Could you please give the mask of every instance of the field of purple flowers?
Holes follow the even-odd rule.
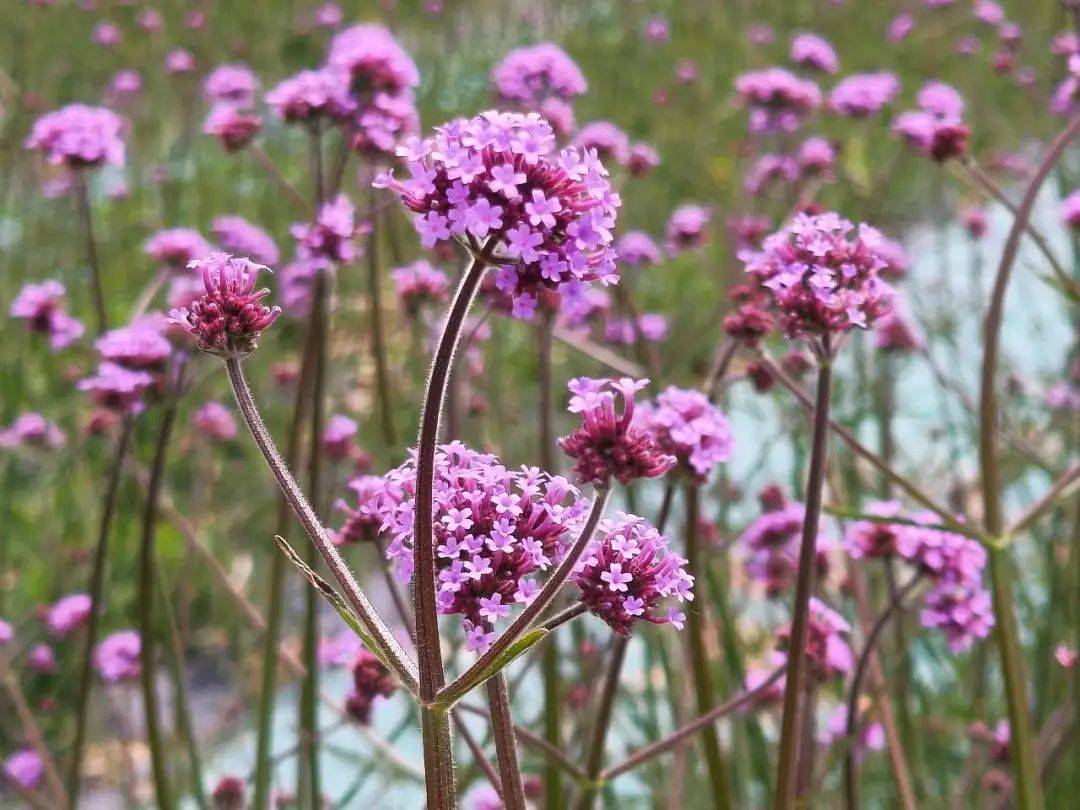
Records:
[[[1074,0],[671,0],[220,3],[176,0],[2,0],[0,38],[0,806],[43,808],[545,808],[1072,808],[1080,791],[1080,344],[1080,4]]]

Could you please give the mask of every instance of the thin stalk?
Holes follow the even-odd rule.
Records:
[[[589,810],[593,805],[600,786],[598,780],[603,764],[605,742],[610,724],[615,697],[618,689],[618,682],[629,641],[629,636],[616,635],[612,642],[609,665],[601,687],[595,710],[595,718],[587,749],[587,755],[585,768],[586,778],[576,805],[577,810]]]
[[[84,232],[86,247],[86,255],[90,270],[90,277],[93,299],[99,334],[103,333],[108,329],[108,325],[104,295],[96,243],[93,226],[92,211],[88,186],[85,176],[77,170],[75,174],[79,212]]]
[[[140,644],[140,679],[147,737],[157,805],[166,810],[174,807],[165,748],[160,721],[156,687],[156,634],[153,611],[155,592],[155,539],[159,496],[164,475],[167,452],[177,411],[177,402],[175,398],[167,406],[162,418],[150,475],[143,520],[139,560],[139,577],[138,588]]]
[[[79,778],[86,737],[89,698],[93,676],[93,655],[97,640],[111,525],[115,509],[121,473],[133,426],[130,418],[125,418],[118,438],[103,502],[101,520],[95,550],[90,586],[91,610],[88,619],[80,672],[79,691],[76,706],[76,727],[66,788],[73,810],[77,807],[79,796]]]
[[[446,318],[429,375],[422,412],[416,466],[415,525],[413,542],[414,578],[414,610],[419,671],[419,691],[428,808],[434,810],[456,807],[456,796],[449,719],[446,710],[428,707],[445,682],[437,615],[433,533],[434,463],[442,410],[448,381],[453,372],[454,358],[468,312],[479,288],[495,241],[490,241],[465,270]]]
[[[802,532],[791,635],[788,653],[788,675],[785,689],[774,805],[775,810],[793,810],[795,803],[796,776],[801,725],[801,709],[808,628],[809,601],[814,588],[816,541],[820,516],[826,458],[832,369],[827,335],[823,340],[826,344],[819,361],[811,456],[806,489],[806,509]]]
[[[499,673],[485,683],[498,762],[502,797],[506,810],[525,810],[526,804],[517,751],[507,685],[503,674]]]
[[[376,654],[381,658],[406,688],[415,693],[419,689],[416,669],[389,629],[378,615],[337,550],[310,504],[283,461],[257,408],[239,360],[231,358],[226,360],[226,369],[240,410],[255,441],[293,511],[301,523],[309,538],[315,545],[335,580],[341,588],[343,596],[359,621],[371,635]]]
[[[715,705],[712,682],[705,642],[706,625],[705,618],[705,599],[699,601],[698,605],[687,611],[687,647],[691,664],[691,673],[697,712],[703,715],[708,713]],[[731,786],[726,764],[723,760],[718,734],[714,725],[709,725],[702,730],[702,747],[710,781],[713,806],[725,810],[731,807]],[[689,480],[685,485],[684,492],[686,514],[685,539],[685,551],[688,569],[698,582],[704,583],[704,563],[701,555],[700,540],[700,494],[697,484]]]
[[[539,625],[550,632],[556,628],[584,613],[588,611],[584,603],[579,601],[567,608],[552,616]]]
[[[255,143],[248,145],[247,151],[254,157],[256,162],[266,173],[275,184],[283,191],[298,212],[307,217],[311,214],[310,205],[293,185],[286,180],[272,159]]]
[[[370,302],[370,336],[375,363],[377,395],[379,400],[382,431],[385,448],[393,448],[396,444],[391,387],[382,314],[381,289],[379,270],[379,218],[373,194],[370,218],[371,232],[367,246],[367,265]]]
[[[999,463],[998,436],[998,408],[996,378],[1005,299],[1022,232],[1028,223],[1039,189],[1053,166],[1080,129],[1080,115],[1073,118],[1053,142],[1026,190],[1005,243],[984,322],[984,352],[980,380],[979,437],[979,456],[984,525],[990,538],[999,538],[1005,530],[1003,499],[1004,481]],[[998,642],[1009,717],[1011,737],[1011,760],[1013,767],[1016,800],[1020,810],[1041,810],[1043,800],[1028,702],[1022,650],[1016,619],[1012,588],[1010,565],[1006,544],[996,544],[989,550],[989,565]]]

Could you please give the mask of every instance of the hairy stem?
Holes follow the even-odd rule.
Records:
[[[526,805],[519,764],[507,685],[503,674],[499,673],[487,681],[485,685],[493,730],[498,762],[503,801],[506,810],[525,810]]]

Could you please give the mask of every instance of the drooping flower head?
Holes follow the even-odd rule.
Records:
[[[680,602],[694,599],[692,588],[694,579],[685,568],[685,560],[670,550],[666,538],[641,517],[622,513],[616,520],[605,519],[600,524],[598,536],[591,540],[570,577],[581,591],[581,599],[590,611],[602,619],[619,635],[627,636],[638,619],[657,624],[670,624],[681,630],[685,616],[673,607],[660,614],[661,602],[671,597]]]
[[[345,520],[341,528],[335,532],[334,539],[337,544],[372,542],[380,535],[383,520],[380,501],[386,486],[382,476],[362,475],[351,480],[348,485],[355,497],[355,507],[343,499],[338,499],[334,507],[345,514]]]
[[[514,298],[515,314],[526,317],[532,313],[542,290],[555,290],[571,280],[614,283],[618,278],[611,241],[619,199],[609,184],[606,170],[594,154],[569,147],[557,152],[551,126],[536,114],[525,115],[490,111],[468,120],[458,119],[436,129],[435,135],[422,141],[413,139],[397,151],[405,160],[411,178],[400,182],[388,174],[380,176],[374,185],[393,189],[416,215],[414,222],[425,248],[455,237],[473,243],[495,241],[495,255],[503,260],[494,277],[497,287]]]
[[[741,254],[748,272],[757,278],[772,294],[781,329],[787,338],[843,333],[854,328],[868,328],[889,309],[893,290],[878,276],[890,266],[878,249],[880,234],[870,226],[860,225],[854,239],[849,237],[854,225],[834,212],[812,216],[800,213],[790,225],[765,239],[762,251]]]
[[[102,679],[108,683],[114,683],[137,679],[141,672],[140,654],[141,642],[140,634],[133,630],[116,631],[101,641],[95,650],[94,665]]]
[[[646,403],[638,410],[637,420],[644,429],[652,433],[661,448],[676,459],[681,467],[699,481],[703,481],[717,465],[730,459],[733,448],[733,436],[730,424],[722,411],[710,402],[705,394],[699,391],[670,386],[658,396],[655,403]]]
[[[741,74],[735,81],[735,90],[750,113],[749,121],[751,131],[757,133],[780,132],[791,132],[798,129],[804,119],[821,105],[821,91],[814,81],[800,78],[789,71],[778,66]]]
[[[839,614],[816,597],[811,597],[809,604],[806,651],[810,674],[819,681],[825,681],[846,675],[853,669],[855,661],[853,653],[844,636],[852,632],[849,623]],[[780,649],[786,653],[790,637],[790,627],[780,631]]]
[[[12,302],[9,311],[13,318],[24,320],[30,332],[49,335],[50,350],[58,351],[70,345],[84,334],[85,328],[81,322],[68,315],[64,308],[65,290],[63,283],[53,280],[49,280],[39,283],[31,283],[24,286]]]
[[[390,272],[395,291],[404,308],[414,318],[424,304],[438,302],[444,299],[449,291],[450,281],[444,272],[432,266],[428,261],[421,259],[411,264],[396,268]]]
[[[207,254],[211,251],[211,247],[197,230],[186,228],[171,228],[158,231],[147,240],[144,246],[144,252],[172,273],[185,270],[191,261]]]
[[[248,256],[255,261],[270,266],[277,264],[279,257],[279,250],[273,239],[263,230],[242,217],[235,215],[223,215],[215,218],[212,224],[212,233],[223,250],[234,255]]]
[[[574,472],[580,483],[591,483],[600,487],[608,486],[612,477],[625,486],[635,479],[659,477],[676,464],[675,457],[665,452],[647,428],[633,422],[635,393],[648,385],[648,380],[633,380],[629,378],[600,380],[582,377],[571,380],[568,385],[571,392],[569,412],[582,414],[583,423],[578,429],[558,441],[559,447],[575,461]],[[616,410],[617,397],[622,399],[621,411]]]
[[[559,47],[551,42],[512,49],[492,71],[491,80],[497,94],[501,100],[516,103],[529,108],[536,108],[544,101],[553,97],[567,102],[587,91],[587,83],[576,63]]]
[[[50,163],[74,169],[95,168],[107,164],[121,167],[124,163],[125,155],[121,119],[109,109],[79,104],[71,104],[36,119],[30,134],[25,143],[26,148],[42,153]]]
[[[854,118],[866,118],[877,113],[892,102],[900,91],[900,83],[894,74],[885,72],[853,74],[840,81],[829,94],[828,105],[831,111],[842,116]]]
[[[528,467],[515,472],[502,466],[494,455],[476,452],[457,442],[439,447],[435,457],[434,538],[438,585],[437,607],[441,614],[462,614],[468,650],[485,650],[495,635],[489,628],[499,619],[509,615],[515,603],[528,604],[540,588],[533,576],[559,562],[580,527],[589,504],[566,479]],[[393,538],[386,551],[403,579],[411,579],[416,472],[414,451],[408,461],[385,476],[385,489],[380,505],[384,528]]]
[[[192,262],[191,268],[202,272],[204,291],[190,306],[171,311],[171,320],[194,337],[201,350],[227,358],[244,358],[255,350],[261,332],[272,324],[281,314],[280,307],[268,308],[260,302],[269,293],[268,289],[254,290],[258,272],[267,267],[252,262],[246,258],[236,258],[226,253],[213,253],[203,259]]]
[[[266,102],[280,118],[289,123],[312,124],[322,119],[333,121],[343,120],[355,112],[356,105],[349,92],[348,75],[341,69],[324,68],[317,70],[305,70],[281,82],[266,94]]]
[[[93,606],[91,597],[87,594],[79,593],[67,595],[61,598],[54,603],[46,610],[44,620],[49,632],[56,638],[63,638],[82,626],[86,623],[90,616]]]

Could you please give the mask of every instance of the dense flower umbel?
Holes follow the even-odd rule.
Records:
[[[805,515],[805,506],[801,503],[789,502],[782,491],[778,491],[779,502],[766,505],[768,497],[774,493],[763,493],[759,496],[764,506],[764,513],[747,527],[740,539],[744,555],[744,563],[748,577],[762,584],[768,597],[777,597],[788,593],[796,578],[801,537]],[[815,542],[815,563],[819,579],[825,579],[829,570],[828,554],[834,543],[828,535],[819,532]]]
[[[355,112],[356,105],[349,93],[349,78],[343,69],[324,68],[319,70],[305,70],[283,81],[266,94],[266,101],[279,117],[289,123],[311,124],[321,119],[340,121]]]
[[[503,100],[534,108],[546,99],[555,98],[567,101],[587,91],[586,81],[576,64],[563,50],[553,43],[541,43],[536,45],[512,49],[492,71],[491,80],[498,96]]]
[[[192,262],[191,267],[202,272],[205,292],[193,301],[190,306],[172,311],[170,319],[194,337],[201,350],[227,358],[244,358],[255,350],[260,333],[272,324],[281,314],[280,307],[268,308],[260,300],[270,293],[268,289],[254,290],[258,271],[266,268],[245,258],[235,258],[228,254],[214,253],[203,259]]]
[[[139,677],[141,670],[140,658],[141,640],[140,636],[135,630],[125,630],[113,633],[101,641],[95,650],[94,665],[103,680],[110,683],[132,680]]]
[[[158,231],[145,242],[144,250],[149,256],[169,270],[175,272],[185,270],[190,262],[211,252],[211,247],[197,231],[187,228],[171,228]]]
[[[406,162],[411,178],[400,182],[388,174],[380,176],[374,185],[393,189],[416,215],[415,224],[425,248],[454,237],[473,241],[496,240],[503,263],[494,277],[497,287],[514,297],[515,313],[526,317],[534,310],[540,292],[574,280],[614,283],[618,278],[611,241],[619,198],[611,189],[605,169],[594,153],[567,148],[557,152],[551,126],[536,114],[524,115],[491,111],[468,120],[458,119],[436,129],[435,135],[422,141],[413,139],[397,150]]]
[[[93,607],[92,600],[88,594],[78,593],[64,596],[48,607],[44,616],[45,623],[50,633],[56,638],[63,638],[84,625],[89,618]]]
[[[830,110],[839,115],[855,118],[865,118],[875,114],[893,101],[899,92],[900,84],[895,75],[885,72],[854,74],[843,79],[834,87],[829,96],[828,103]]]
[[[297,253],[301,259],[340,263],[350,262],[358,255],[353,239],[356,230],[354,206],[344,194],[338,194],[334,199],[329,201],[322,206],[314,223],[294,225],[291,230],[293,236],[298,240]]]
[[[334,507],[345,514],[345,521],[341,528],[335,532],[334,539],[337,544],[372,542],[380,535],[383,520],[380,500],[386,487],[382,476],[364,475],[355,478],[349,482],[348,486],[355,494],[356,507],[352,506],[343,499],[338,499]]]
[[[695,249],[703,245],[706,237],[706,230],[711,221],[712,215],[711,210],[695,204],[687,204],[679,207],[673,212],[666,227],[666,236],[668,249],[672,251]]]
[[[789,53],[790,58],[793,63],[802,67],[831,74],[836,73],[839,68],[839,63],[835,50],[829,42],[816,34],[804,32],[793,36]]]
[[[26,321],[27,328],[32,332],[48,335],[50,348],[55,351],[65,348],[83,335],[85,330],[82,323],[68,315],[64,308],[65,288],[59,281],[48,280],[40,283],[25,285],[12,302],[9,310],[12,317]]]
[[[878,276],[889,269],[889,263],[878,249],[880,234],[870,226],[860,225],[855,239],[848,237],[854,226],[834,212],[812,216],[799,214],[790,225],[766,238],[761,252],[742,252],[746,269],[771,291],[782,331],[787,338],[845,332],[857,327],[867,328],[891,307],[892,289]]]
[[[844,676],[854,668],[854,656],[850,647],[843,637],[851,631],[850,625],[842,616],[815,597],[811,597],[809,605],[807,641],[805,650],[810,672],[817,680],[822,681]],[[785,652],[790,639],[790,628],[786,628],[780,632],[780,643],[779,648]]]
[[[65,435],[54,423],[50,422],[41,414],[33,412],[21,413],[7,428],[0,427],[0,449],[16,448],[22,446],[40,449],[54,449],[62,446],[65,442]]]
[[[405,310],[412,316],[417,315],[423,304],[429,302],[433,303],[443,300],[449,291],[450,282],[445,273],[431,265],[428,261],[421,259],[411,264],[396,268],[391,273],[395,291]]]
[[[221,403],[212,399],[204,404],[192,415],[192,423],[195,428],[202,436],[218,441],[229,441],[237,435],[237,424],[232,411]]]
[[[99,365],[97,375],[81,380],[78,386],[80,390],[87,392],[94,404],[112,412],[126,414],[140,413],[144,407],[142,395],[156,383],[154,378],[149,372],[132,370],[114,363],[103,362]]]
[[[217,104],[211,110],[204,123],[203,132],[218,138],[225,150],[229,152],[236,152],[248,144],[260,131],[262,124],[261,116],[243,110],[231,104]]]
[[[327,57],[328,66],[347,71],[351,85],[351,92],[356,96],[363,96],[374,91],[383,91],[394,94],[416,87],[419,83],[419,75],[415,63],[387,29],[377,25],[366,24],[353,26],[338,33],[331,41]]]
[[[122,124],[120,118],[109,109],[78,104],[72,104],[43,116],[36,121],[25,143],[26,148],[41,152],[50,163],[67,166],[73,169],[92,168],[107,164],[123,166],[125,153],[122,137]]]
[[[670,386],[658,396],[655,403],[646,403],[638,410],[637,421],[641,427],[651,432],[662,449],[676,458],[678,463],[697,480],[703,481],[716,466],[730,459],[733,447],[733,437],[730,424],[720,409],[713,405],[702,392]]]
[[[853,522],[849,527],[843,538],[844,548],[851,557],[856,559],[889,557],[897,553],[898,539],[907,527],[900,524],[864,520]],[[901,504],[897,501],[870,503],[865,510],[868,515],[883,518],[895,517],[901,513]]]
[[[249,107],[254,103],[255,95],[259,87],[259,81],[256,75],[246,64],[225,64],[217,67],[207,77],[203,86],[205,97],[215,103],[225,103],[242,107]]]
[[[224,215],[215,218],[212,224],[212,232],[223,250],[234,255],[247,256],[255,261],[269,266],[277,264],[279,257],[279,250],[273,239],[264,231],[240,216],[234,215]]]
[[[376,697],[390,697],[397,688],[396,680],[385,665],[367,649],[360,648],[352,665],[353,687],[346,699],[345,707],[348,714],[359,723],[365,725],[370,722],[372,710]]]
[[[744,73],[736,78],[735,90],[750,111],[750,129],[754,132],[790,132],[798,129],[803,119],[821,105],[821,91],[813,81],[799,78],[783,68],[773,67],[766,69]]]
[[[637,478],[654,478],[662,475],[676,464],[675,457],[663,451],[650,431],[633,422],[635,393],[648,385],[648,381],[626,378],[601,380],[582,377],[571,380],[568,385],[571,393],[569,412],[582,414],[583,423],[577,430],[557,442],[567,455],[576,460],[574,471],[579,483],[592,483],[597,486],[607,486],[612,476],[624,486]],[[616,412],[616,396],[622,399],[621,413]]]
[[[681,630],[685,615],[671,607],[666,614],[656,613],[662,600],[671,597],[681,601],[694,599],[692,588],[694,578],[685,569],[685,560],[670,550],[666,538],[641,517],[622,513],[615,521],[606,519],[600,523],[599,536],[591,541],[572,573],[572,580],[582,591],[581,600],[590,611],[602,619],[618,634],[626,636],[639,618],[657,624],[672,624]]]
[[[485,651],[495,634],[487,629],[499,619],[509,615],[514,603],[528,603],[540,589],[532,575],[545,570],[560,560],[582,524],[589,505],[565,479],[527,467],[515,472],[504,468],[493,455],[476,452],[457,442],[439,447],[435,459],[434,512],[434,539],[438,581],[438,612],[463,615],[467,649]],[[393,538],[386,550],[404,581],[411,578],[416,469],[414,450],[408,461],[385,476],[386,487],[380,505],[384,528]]]
[[[160,329],[161,325],[157,319],[149,318],[141,318],[127,326],[111,330],[102,335],[95,343],[95,347],[103,361],[114,363],[129,369],[153,372],[163,371],[172,349],[171,345]]]

